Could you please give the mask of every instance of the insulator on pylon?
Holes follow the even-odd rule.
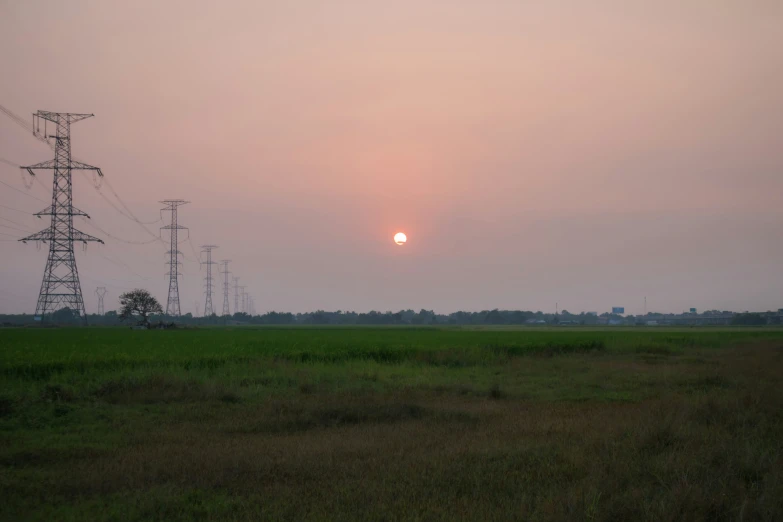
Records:
[[[33,184],[33,178],[34,177],[30,176],[29,181],[25,174],[25,171],[21,170],[20,169],[20,173],[24,185],[27,190],[31,189]]]

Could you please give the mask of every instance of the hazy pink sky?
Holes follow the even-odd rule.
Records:
[[[117,191],[142,220],[156,219],[161,198],[192,200],[179,214],[196,244],[214,243],[255,298],[257,311],[434,309],[439,312],[494,308],[593,311],[624,305],[629,313],[641,313],[645,295],[650,310],[679,312],[690,307],[761,310],[783,308],[783,2],[776,0],[577,0],[553,2],[496,1],[212,1],[0,0],[0,103],[27,118],[36,110],[95,113],[96,118],[73,125],[73,152],[79,159],[101,167]],[[76,253],[88,312],[95,312],[95,286],[108,286],[107,309],[115,309],[119,292],[141,285],[165,303],[167,286],[162,245],[127,245],[111,239]],[[47,250],[4,240],[0,284],[0,312],[34,311]],[[80,174],[75,179],[74,200],[102,229],[125,239],[144,241],[150,236],[113,210]],[[52,152],[0,114],[0,158],[24,165],[52,158]],[[203,310],[203,269],[186,259],[181,287],[183,313]],[[0,185],[0,204],[35,213],[47,206]],[[36,232],[47,222],[0,206],[0,215]],[[18,170],[0,162],[0,179],[24,191]],[[410,243],[400,248],[391,241],[395,230],[406,231]],[[2,219],[2,240],[23,235]],[[47,201],[52,195],[36,185],[30,193]],[[222,293],[216,287],[215,307],[222,310]],[[80,230],[106,237],[77,220]],[[180,247],[193,260],[188,244]]]

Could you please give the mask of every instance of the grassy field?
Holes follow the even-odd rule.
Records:
[[[783,329],[621,329],[289,328],[140,331],[108,329],[0,329],[0,517],[4,520],[511,520],[783,520]]]

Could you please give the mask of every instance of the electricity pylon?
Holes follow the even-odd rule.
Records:
[[[214,311],[212,301],[212,293],[214,286],[212,280],[212,265],[217,264],[216,262],[212,261],[212,250],[219,247],[216,245],[202,245],[202,253],[206,253],[207,260],[200,263],[207,265],[207,273],[205,280],[206,295],[204,316],[209,317],[213,315]]]
[[[40,120],[44,119],[46,135],[46,122],[52,122],[55,126],[55,134],[43,136],[55,140],[54,159],[21,168],[27,170],[30,175],[34,176],[33,170],[53,170],[53,181],[52,204],[34,215],[39,217],[45,215],[51,216],[50,227],[19,240],[23,242],[32,241],[49,242],[49,252],[35,312],[36,320],[43,320],[44,316],[66,306],[76,313],[86,322],[86,315],[74,253],[73,245],[74,241],[82,241],[86,248],[87,241],[103,243],[103,241],[73,228],[73,216],[83,216],[89,218],[87,214],[73,206],[72,170],[94,170],[100,177],[104,176],[99,168],[72,159],[70,129],[71,124],[95,116],[91,114],[60,113],[45,111],[39,111],[32,117],[38,120],[38,126],[40,131]]]
[[[106,287],[97,287],[96,292],[97,297],[98,295],[98,315],[105,316],[104,303],[104,298],[107,292]]]
[[[240,308],[239,304],[240,302],[240,288],[238,284],[239,279],[238,275],[233,277],[234,289],[234,313],[240,313]]]
[[[182,229],[187,230],[187,228],[179,225],[177,219],[177,208],[190,202],[182,200],[164,200],[159,202],[167,206],[161,210],[167,210],[171,211],[171,217],[170,224],[161,228],[161,230],[170,230],[170,250],[166,252],[169,256],[167,263],[169,266],[169,284],[168,297],[166,309],[166,315],[171,316],[180,316],[180,301],[178,289],[179,265],[180,267],[179,256],[181,253],[178,249],[178,230]]]
[[[245,307],[245,295],[246,297],[245,290],[246,286],[239,286],[238,289],[240,297],[240,306],[237,311],[244,313],[246,312]]]
[[[222,266],[222,270],[219,269],[219,273],[224,274],[223,291],[223,308],[222,315],[225,317],[230,316],[229,295],[229,274],[231,273],[228,269],[228,265],[232,260],[221,260],[220,263]]]

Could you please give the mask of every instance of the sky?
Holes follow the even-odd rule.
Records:
[[[197,263],[198,246],[216,243],[214,259],[231,259],[230,268],[254,299],[257,311],[434,309],[438,313],[492,309],[607,311],[617,305],[634,314],[647,311],[680,312],[689,308],[743,311],[783,308],[783,47],[783,3],[775,0],[567,0],[547,2],[440,0],[226,1],[0,0],[0,104],[29,120],[35,110],[96,114],[72,127],[73,155],[102,169],[111,187],[142,222],[160,219],[161,199],[185,199],[178,221],[189,228],[191,242],[182,242],[181,312],[203,313],[205,268]],[[74,204],[91,215],[91,224],[75,219],[78,229],[105,239],[106,245],[75,246],[87,313],[96,311],[96,286],[107,287],[106,309],[116,309],[120,292],[141,286],[166,303],[165,245],[149,241],[163,222],[140,225],[117,212],[106,200],[121,208],[105,183],[98,192],[91,175],[74,174]],[[34,312],[47,250],[13,240],[46,227],[48,221],[30,216],[51,201],[51,171],[40,172],[40,183],[27,190],[18,169],[0,161],[0,188],[0,313]],[[0,159],[27,166],[53,157],[51,150],[0,113]],[[397,230],[408,234],[408,244],[399,247],[391,240]],[[216,286],[213,302],[222,311],[222,287]]]

